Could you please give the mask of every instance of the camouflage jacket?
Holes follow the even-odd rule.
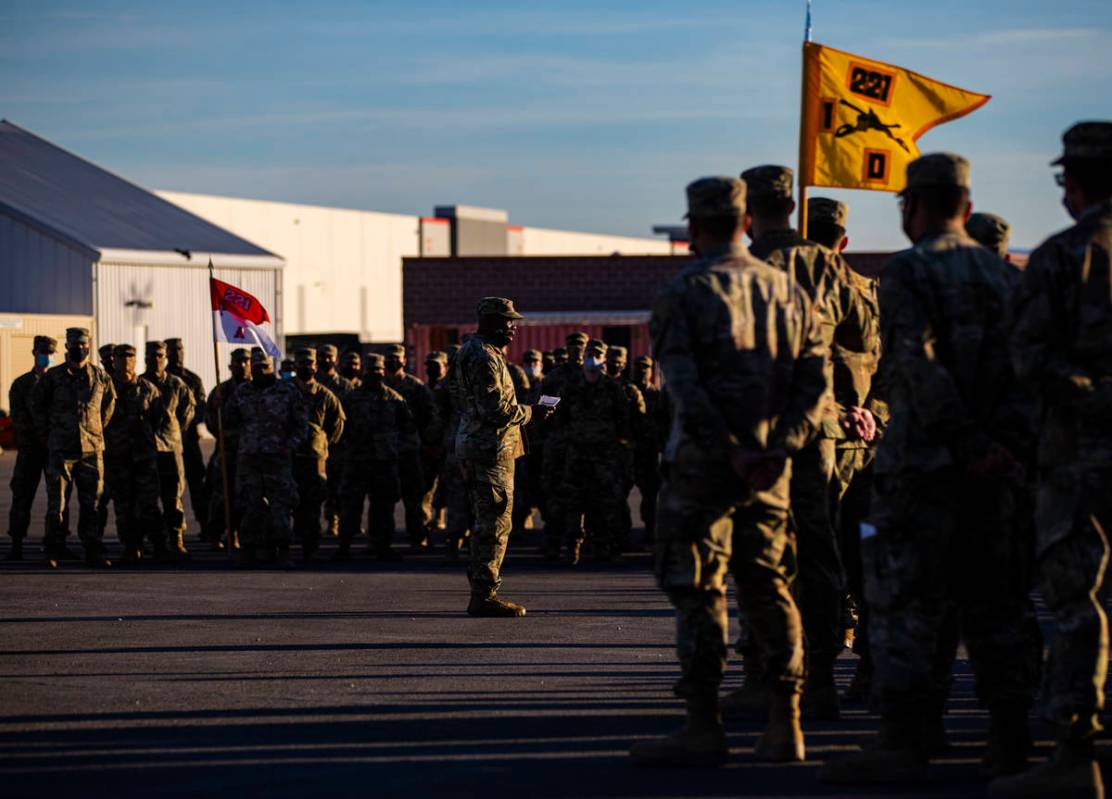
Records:
[[[116,402],[114,412],[105,429],[106,453],[108,457],[134,461],[146,460],[156,457],[158,451],[157,432],[165,426],[167,412],[157,387],[144,377],[138,376],[133,383],[125,383],[118,376],[114,376],[113,381],[116,393]]]
[[[515,363],[507,360],[507,366],[514,386],[516,398],[520,404],[528,404],[528,397],[530,393],[531,385],[531,381],[523,368]]]
[[[633,449],[634,437],[631,416],[631,396],[621,382],[604,374],[592,385],[580,370],[579,375],[566,383],[561,401],[554,415],[554,428],[562,432],[568,444],[569,453],[605,460],[613,460],[615,451]],[[643,402],[638,391],[637,397],[643,411]]]
[[[890,420],[877,454],[877,473],[927,471],[968,462],[991,438],[1019,454],[1031,445],[1031,405],[1018,386],[1009,359],[1006,316],[1017,275],[996,255],[960,232],[922,238],[914,247],[891,256],[883,268],[879,297],[883,352],[879,378],[889,404]]]
[[[455,436],[458,428],[459,414],[453,403],[450,387],[450,381],[447,375],[433,388],[434,402],[436,406],[441,425],[441,443],[447,451],[453,451]]]
[[[881,358],[878,282],[851,270],[851,283],[857,289],[864,304],[867,324],[863,333],[863,349],[853,349],[835,341],[832,351],[833,387],[837,420],[844,419],[852,407],[866,408],[872,413],[878,429],[878,438],[882,436],[888,414],[887,405],[874,388],[874,380]],[[830,424],[827,418],[824,422],[824,432],[827,438],[839,439],[839,446],[847,448],[869,448],[877,444],[877,439],[870,443],[857,439],[849,439],[840,423]]]
[[[115,392],[111,379],[101,367],[89,364],[72,372],[67,362],[48,370],[35,386],[32,396],[36,433],[51,451],[74,455],[85,452],[102,452],[104,447],[103,431],[114,410]]]
[[[764,450],[778,448],[792,454],[808,443],[820,424],[826,387],[826,351],[820,327],[821,321],[807,294],[781,271],[749,255],[744,246],[738,245],[707,254],[675,276],[657,295],[649,325],[655,358],[661,369],[672,403],[672,422],[664,456],[667,461],[709,462],[718,468],[725,466],[731,449]]]
[[[460,418],[456,439],[456,453],[459,458],[490,464],[516,459],[525,452],[521,428],[531,420],[532,407],[518,405],[512,380],[502,351],[484,336],[477,333],[467,341],[456,355],[450,374],[453,397],[459,404]]]
[[[231,378],[218,385],[208,396],[205,408],[205,425],[213,435],[217,437],[220,424],[223,423],[224,435],[224,444],[226,452],[235,453],[238,443],[239,427],[230,424],[226,414],[223,419],[218,418],[218,411],[222,403],[226,407],[231,401],[239,385],[247,380],[239,381]]]
[[[341,401],[346,417],[343,452],[346,463],[379,462],[396,462],[399,456],[401,441],[404,437],[414,435],[416,428],[408,404],[399,393],[384,385],[376,390],[365,384],[343,396]]]
[[[241,459],[256,456],[292,455],[305,437],[307,430],[304,405],[297,389],[289,382],[276,379],[271,383],[261,380],[245,381],[237,387],[231,401],[226,405],[224,413],[225,423],[239,430],[237,455]]]
[[[1112,252],[1112,202],[1106,202],[1086,211],[1074,226],[1049,238],[1031,254],[1014,301],[1014,324],[1011,340],[1013,361],[1018,374],[1036,390],[1045,408],[1039,444],[1039,464],[1055,469],[1073,464],[1083,467],[1112,465]]]
[[[167,371],[181,379],[189,389],[193,398],[194,413],[190,423],[187,427],[183,427],[183,436],[187,439],[199,439],[198,425],[204,420],[201,410],[205,405],[207,399],[202,379],[196,373],[183,367],[173,368],[167,366]]]
[[[659,453],[663,448],[668,435],[670,420],[670,408],[666,391],[654,386],[647,386],[636,384],[644,400],[645,406],[645,417],[644,421],[645,431],[644,439],[638,443],[638,451]]]
[[[346,416],[339,399],[329,390],[316,381],[308,385],[303,384],[300,380],[294,380],[305,406],[304,410],[308,425],[308,433],[296,452],[296,456],[323,460],[328,457],[330,446],[339,442],[343,434]]]
[[[336,370],[327,375],[319,371],[315,375],[315,381],[333,393],[338,400],[342,400],[344,394],[353,390],[357,386],[354,382],[343,376]]]
[[[185,381],[167,371],[160,377],[151,372],[144,373],[142,377],[152,383],[160,392],[163,404],[167,412],[157,433],[158,451],[163,452],[183,451],[183,431],[188,430],[195,415],[194,396]]]
[[[33,408],[33,392],[43,376],[32,370],[16,378],[12,383],[9,390],[9,410],[12,421],[17,447],[21,449],[32,449],[41,446],[41,442],[36,432]]]
[[[440,432],[436,409],[431,391],[425,383],[418,378],[408,373],[403,373],[402,378],[386,377],[385,384],[403,397],[408,405],[416,426],[415,431],[404,434],[400,441],[401,453],[413,452],[419,449],[421,444],[437,445]]]
[[[537,400],[542,396],[562,397],[564,389],[568,382],[582,371],[582,363],[569,362],[556,367],[543,377],[539,389],[536,393]],[[554,428],[554,415],[551,419],[531,426],[529,432],[529,442],[542,445],[549,436],[558,437],[558,432]],[[559,447],[560,443],[557,439],[553,447]]]

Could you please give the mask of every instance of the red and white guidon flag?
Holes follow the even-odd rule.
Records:
[[[246,347],[259,346],[271,357],[281,357],[281,352],[272,338],[270,321],[267,311],[257,299],[250,294],[230,284],[210,277],[210,290],[215,323],[216,339],[237,346]]]

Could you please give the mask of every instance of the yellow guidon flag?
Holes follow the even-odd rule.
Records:
[[[800,185],[835,187],[899,192],[904,188],[907,164],[919,156],[916,141],[931,128],[967,114],[984,105],[991,97],[961,89],[904,69],[807,41],[804,46],[801,141],[800,146]]]

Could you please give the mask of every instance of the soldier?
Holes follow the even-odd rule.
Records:
[[[52,365],[57,346],[56,340],[47,336],[34,336],[33,345],[34,365],[32,369],[14,380],[9,390],[9,405],[17,449],[17,454],[10,484],[11,492],[11,503],[8,534],[12,542],[6,561],[21,561],[23,554],[23,542],[30,525],[32,507],[40,480],[46,467],[48,452],[35,429],[33,398],[35,388]]]
[[[293,476],[298,488],[298,502],[293,511],[294,531],[301,543],[303,562],[309,564],[315,562],[320,540],[321,508],[327,493],[326,467],[331,447],[337,445],[343,435],[345,416],[340,401],[333,393],[316,381],[316,352],[314,348],[302,347],[295,352],[296,385],[300,392],[308,425],[308,433],[295,452],[293,460]]]
[[[111,469],[106,467],[104,475],[104,485],[100,500],[98,501],[97,510],[98,525],[102,540],[104,532],[107,528],[109,509],[111,498]],[[111,378],[114,368],[114,344],[103,344],[98,349],[98,356],[102,367]]]
[[[640,493],[640,513],[645,529],[646,541],[651,542],[655,540],[657,498],[660,490],[660,456],[669,432],[671,413],[666,392],[656,387],[654,373],[655,363],[650,356],[641,356],[634,362],[633,381],[644,398],[646,410],[644,432],[635,444],[634,461],[634,482]]]
[[[631,399],[621,383],[606,373],[607,344],[593,338],[587,344],[584,361],[579,374],[566,380],[552,426],[553,432],[566,442],[565,471],[560,480],[559,500],[566,528],[564,533],[565,563],[572,565],[579,563],[583,532],[582,517],[587,516],[592,536],[593,553],[600,561],[613,560],[619,555],[626,522],[627,473],[632,463]],[[637,397],[643,413],[643,403],[638,392]]]
[[[570,354],[568,349],[564,347],[557,347],[552,352],[552,360],[553,362],[550,371],[554,371],[558,367],[567,364],[570,359]],[[546,376],[550,372],[546,371]]]
[[[790,458],[804,446],[821,422],[825,353],[817,316],[809,297],[782,272],[749,255],[743,243],[746,194],[745,181],[724,177],[701,178],[687,187],[690,239],[701,257],[671,280],[656,298],[649,326],[655,352],[673,402],[673,428],[665,453],[665,479],[657,511],[656,578],[676,609],[677,649],[683,674],[673,690],[687,702],[687,726],[669,737],[636,743],[630,753],[636,763],[648,765],[721,765],[729,754],[716,696],[726,666],[728,617],[725,582],[727,568],[733,571],[742,609],[759,637],[771,721],[754,749],[757,758],[773,761],[803,760],[804,742],[799,723],[799,698],[805,672],[799,614],[790,592],[785,557],[791,542],[788,524]]]
[[[875,745],[859,754],[827,763],[822,775],[827,782],[856,784],[922,781],[931,752],[939,747],[946,689],[954,648],[940,637],[950,611],[954,610],[973,665],[978,697],[992,715],[986,768],[995,775],[1021,770],[1028,750],[1027,715],[1037,679],[1039,650],[1026,645],[1027,587],[1014,572],[1021,557],[1015,535],[1014,493],[1024,487],[1018,454],[1030,446],[1031,405],[1019,389],[1010,365],[1005,320],[1016,277],[1013,269],[968,237],[963,228],[969,205],[969,162],[957,155],[936,152],[908,164],[906,189],[901,194],[903,228],[913,247],[891,257],[885,266],[879,295],[883,353],[880,369],[890,408],[891,420],[877,453],[875,494],[868,525],[862,525],[875,695],[880,703],[881,731]]]
[[[98,355],[102,368],[111,376],[114,371],[114,353],[115,345],[111,344],[104,344],[98,348]]]
[[[460,550],[469,536],[473,525],[472,509],[466,486],[456,453],[455,441],[460,419],[460,400],[453,391],[455,384],[453,374],[458,354],[458,348],[457,353],[449,356],[449,365],[445,378],[435,387],[434,396],[442,422],[445,459],[440,480],[445,511],[445,522],[446,563],[453,564],[458,561]],[[465,343],[473,334],[468,333],[462,338]]]
[[[840,709],[833,673],[834,662],[844,646],[843,606],[846,579],[830,514],[829,494],[835,465],[836,439],[842,430],[862,430],[862,435],[871,437],[874,427],[869,410],[853,406],[841,418],[828,398],[822,427],[813,442],[792,457],[791,512],[797,535],[798,559],[797,596],[807,642],[807,681],[803,695],[804,713],[813,719],[839,719]],[[748,186],[747,204],[753,221],[749,233],[752,239],[751,254],[788,273],[807,293],[822,315],[823,331],[828,348],[827,371],[828,392],[833,383],[833,369],[828,350],[836,343],[855,352],[864,350],[864,336],[871,321],[850,276],[850,268],[838,253],[802,237],[791,227],[793,172],[785,166],[763,165],[741,173]],[[731,696],[722,710],[727,717],[748,715],[757,707],[763,713],[764,699],[747,688]]]
[[[338,370],[339,374],[351,383],[352,388],[357,387],[361,381],[362,368],[361,355],[357,350],[348,350],[343,353]]]
[[[501,567],[512,526],[514,463],[525,452],[520,428],[533,418],[533,406],[518,405],[502,349],[512,343],[518,319],[522,318],[508,298],[485,297],[478,303],[479,331],[459,351],[453,370],[453,395],[459,399],[461,416],[456,439],[456,452],[464,475],[474,514],[474,530],[471,543],[469,575],[471,597],[467,611],[470,616],[495,617],[525,616],[525,607],[496,596],[502,582]]]
[[[162,341],[147,341],[146,346],[146,370],[142,376],[159,390],[166,414],[161,417],[162,427],[157,431],[158,463],[161,501],[169,543],[169,550],[180,558],[187,559],[191,556],[183,543],[186,524],[183,501],[184,487],[183,431],[189,428],[195,414],[194,395],[185,382],[167,370],[167,347]]]
[[[231,377],[217,386],[208,396],[205,413],[205,424],[216,436],[223,427],[223,452],[227,466],[222,473],[219,441],[208,465],[208,480],[210,487],[209,528],[212,533],[213,548],[219,552],[227,546],[235,546],[236,534],[239,528],[240,513],[235,499],[236,469],[239,434],[238,427],[231,425],[222,410],[231,402],[237,388],[243,383],[251,379],[250,354],[246,348],[234,348],[230,354],[229,370]],[[231,520],[231,530],[227,530],[224,480],[226,472],[228,499],[227,513]]]
[[[304,405],[295,386],[290,382],[276,379],[270,357],[260,349],[251,352],[251,380],[241,382],[224,411],[227,426],[238,431],[235,496],[242,519],[240,530],[241,548],[239,563],[240,567],[252,567],[257,563],[260,550],[267,555],[273,553],[276,565],[283,568],[289,567],[289,548],[291,537],[291,512],[298,503],[298,490],[292,472],[292,454],[306,437],[307,425]]]
[[[620,526],[615,535],[615,546],[619,552],[629,550],[632,528],[632,521],[628,499],[635,482],[636,447],[645,445],[648,435],[647,410],[644,398],[639,389],[628,377],[628,348],[621,346],[610,346],[605,349],[605,370],[607,375],[621,386],[626,395],[629,408],[629,432],[631,437],[627,445],[618,449],[621,484],[623,498],[619,508]]]
[[[378,354],[369,354],[365,360],[365,372],[360,386],[342,397],[342,404],[347,418],[344,450],[345,462],[342,470],[340,544],[334,560],[349,561],[352,539],[359,534],[365,500],[369,501],[368,528],[371,553],[380,560],[398,560],[402,557],[391,548],[395,506],[401,495],[399,468],[399,456],[402,438],[415,434],[415,424],[407,403],[399,393],[385,385],[385,358]]]
[[[194,413],[189,425],[182,429],[182,452],[185,481],[188,485],[190,500],[194,515],[201,527],[200,535],[201,541],[212,542],[212,537],[208,527],[209,490],[206,484],[206,467],[200,445],[199,424],[204,421],[202,411],[207,400],[203,382],[198,374],[186,368],[184,364],[185,356],[183,340],[175,337],[166,339],[167,357],[167,371],[184,381],[193,396]]]
[[[1047,714],[1058,727],[1057,746],[1048,763],[1022,775],[992,782],[992,796],[1033,797],[1062,795],[1072,789],[1077,795],[1102,796],[1101,773],[1094,756],[1094,739],[1100,735],[1108,655],[1108,623],[1104,603],[1108,593],[1109,532],[1112,526],[1112,364],[1112,121],[1077,123],[1063,135],[1064,154],[1053,163],[1064,168],[1058,180],[1063,189],[1065,206],[1077,224],[1047,240],[1030,255],[1014,303],[1012,357],[1018,374],[1038,392],[1045,408],[1039,448],[1041,472],[1036,511],[1036,548],[1042,593],[1057,626],[1044,687]]]
[[[531,388],[534,394],[538,390],[544,376],[543,359],[543,352],[533,349],[525,352],[522,357],[522,367],[529,381]]]
[[[343,396],[355,388],[360,368],[360,357],[358,352],[350,350],[343,355],[349,365],[336,367],[337,348],[330,344],[324,344],[317,348],[317,367],[316,382],[333,393],[338,400],[342,400]],[[330,445],[328,461],[333,464],[333,471],[327,474],[327,491],[324,507],[324,513],[327,531],[330,536],[337,536],[339,532],[339,492],[342,475],[342,440]]]
[[[435,398],[437,388],[442,382],[448,368],[448,355],[442,351],[432,351],[426,356],[425,365],[428,387],[433,396],[433,403],[437,421],[435,429],[428,432],[428,442],[423,444],[421,451],[421,465],[425,488],[422,504],[422,516],[428,520],[428,535],[441,528],[440,510],[436,503],[439,479],[444,464],[443,431],[444,419],[439,411],[439,406]]]
[[[386,385],[401,394],[408,405],[416,426],[416,431],[406,436],[400,441],[399,466],[406,527],[411,550],[420,551],[428,547],[427,529],[431,518],[431,508],[428,516],[424,507],[425,483],[421,462],[423,446],[435,446],[439,436],[438,422],[431,392],[426,384],[416,377],[406,372],[406,351],[404,345],[391,345],[385,351]]]
[[[281,360],[278,375],[280,380],[287,382],[293,382],[295,375],[295,366],[293,358],[286,358]]]
[[[555,368],[556,364],[555,356],[553,351],[542,351],[542,371],[545,376]]]
[[[538,437],[540,425],[532,425],[524,431],[526,438],[526,455],[515,462],[515,489],[513,526],[515,533],[524,532],[534,510],[539,510],[544,518],[545,506],[542,483],[543,461],[543,437]],[[528,350],[523,354],[521,372],[515,380],[515,392],[520,405],[533,405],[538,401],[543,378],[542,353],[537,350]],[[515,372],[511,369],[511,379],[515,379]]]
[[[46,479],[47,505],[45,540],[45,554],[48,565],[55,569],[65,549],[64,513],[71,487],[76,487],[80,507],[78,532],[85,550],[85,564],[95,567],[107,567],[112,564],[104,557],[102,541],[96,515],[96,507],[103,489],[103,429],[114,411],[115,393],[111,380],[103,369],[89,362],[90,337],[87,328],[67,328],[66,333],[66,362],[50,369],[39,380],[32,392],[32,412],[38,438],[47,451]]]
[[[112,475],[110,488],[115,509],[119,536],[123,544],[122,563],[135,564],[142,560],[144,536],[151,541],[158,562],[173,562],[177,558],[167,549],[165,523],[159,506],[160,490],[157,438],[159,431],[165,428],[167,412],[158,389],[146,379],[136,374],[136,349],[127,343],[114,347],[114,366],[112,379],[116,393],[114,413],[105,428],[105,467]]]
[[[987,213],[973,213],[966,222],[965,227],[966,233],[981,245],[994,252],[1002,259],[1009,263],[1011,259],[1008,250],[1010,234],[1010,225],[1005,219],[995,214]]]

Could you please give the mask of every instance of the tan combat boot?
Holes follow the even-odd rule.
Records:
[[[473,617],[500,618],[522,617],[526,615],[526,607],[498,597],[492,592],[488,594],[472,594],[467,610],[468,615]]]
[[[665,737],[636,742],[630,749],[630,756],[634,763],[641,766],[680,767],[714,767],[723,765],[728,758],[728,747],[724,729],[718,709],[717,697],[712,694],[706,697],[687,699],[687,723],[678,731]]]
[[[1071,799],[1075,797],[1089,799],[1103,799],[1104,791],[1100,769],[1091,740],[1085,741],[1060,741],[1049,761],[1018,775],[1001,777],[993,780],[989,786],[989,796],[1010,799],[1031,799],[1049,797],[1056,799]]]
[[[769,725],[754,747],[754,754],[757,759],[770,762],[802,762],[805,758],[804,738],[800,724],[800,697],[798,693],[778,693],[773,693],[769,705]]]
[[[184,544],[184,532],[179,530],[174,533],[170,541],[170,548],[176,553],[178,560],[190,560],[191,554]]]
[[[839,759],[828,761],[820,771],[819,778],[822,783],[851,785],[888,784],[906,785],[923,783],[927,777],[928,758],[922,740],[922,725],[920,717],[904,720],[882,719],[880,734],[861,751]]]

